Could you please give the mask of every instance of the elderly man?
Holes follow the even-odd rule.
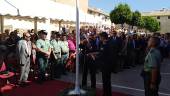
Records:
[[[17,50],[19,58],[17,59],[19,59],[19,63],[21,67],[21,74],[19,82],[19,84],[25,84],[28,78],[29,73],[30,69],[30,59],[32,47],[30,39],[30,34],[28,33],[24,33],[23,35],[23,39],[18,42]]]

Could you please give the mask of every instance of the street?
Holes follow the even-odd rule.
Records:
[[[118,92],[129,94],[133,96],[144,96],[144,91],[143,80],[141,76],[140,78],[140,74],[142,67],[143,66],[138,66],[130,69],[126,69],[123,71],[116,74],[112,74],[112,90]],[[162,76],[162,80],[160,85],[160,89],[159,92],[160,96],[170,96],[170,82],[169,84],[170,78],[170,60],[166,59],[162,64],[161,72]],[[60,79],[62,80],[70,82],[74,82],[75,78],[75,75],[72,73],[70,73],[66,76],[64,76]],[[97,76],[97,86],[98,88],[102,88],[102,84],[101,73],[98,73]],[[89,82],[90,84],[90,80],[88,80]]]

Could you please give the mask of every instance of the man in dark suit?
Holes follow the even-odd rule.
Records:
[[[97,52],[96,48],[97,50],[96,37],[95,39],[94,35],[90,35],[88,41],[85,43],[84,43],[83,47],[84,45],[84,55],[83,62],[84,60],[83,64],[83,68],[82,81],[82,86],[85,87],[87,86],[87,81],[88,71],[90,72],[91,82],[91,88],[94,88],[95,90],[96,86],[96,69],[95,56]]]
[[[111,33],[111,37],[109,39],[110,41],[113,45],[113,51],[112,49],[113,54],[113,58],[115,58],[114,62],[112,63],[115,63],[111,65],[113,65],[112,68],[112,72],[116,73],[121,69],[121,65],[119,61],[121,60],[120,57],[120,55],[119,55],[121,52],[122,46],[122,42],[121,38],[117,36],[117,32],[116,31],[112,31]]]
[[[114,48],[112,42],[111,43],[108,37],[108,34],[105,32],[104,32],[99,35],[102,45],[101,43],[101,46],[99,55],[99,59],[101,63],[100,68],[102,73],[103,89],[103,96],[112,96],[111,87],[111,74],[113,63],[116,58],[114,58],[114,54],[113,49]]]

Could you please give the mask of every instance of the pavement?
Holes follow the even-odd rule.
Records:
[[[139,66],[129,69],[127,69],[123,71],[116,74],[112,74],[112,80],[111,78],[112,84],[112,90],[118,92],[129,94],[135,96],[144,96],[144,91],[143,80],[141,76],[140,75],[140,71],[141,73],[142,66],[138,65]],[[161,70],[162,80],[160,85],[159,96],[170,96],[170,59],[165,59],[163,63],[162,64]],[[75,80],[75,74],[73,73],[69,73],[68,75],[64,76],[59,80],[61,80],[69,82],[74,82]],[[98,73],[96,78],[97,82],[97,87],[102,88],[102,82],[101,73]],[[89,83],[90,85],[90,78],[88,78]],[[80,75],[80,83],[81,81],[81,73]]]

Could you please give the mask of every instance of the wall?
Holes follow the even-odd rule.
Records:
[[[156,18],[160,23],[161,30],[158,32],[165,33],[170,32],[170,19],[168,19],[168,16],[160,16],[160,19],[157,19],[157,17],[153,17]]]
[[[79,3],[79,5],[81,10],[83,10],[86,14],[88,10],[88,0],[79,0],[80,5]],[[71,5],[71,6],[75,6],[76,2],[76,0],[51,0],[57,2],[64,4]]]

